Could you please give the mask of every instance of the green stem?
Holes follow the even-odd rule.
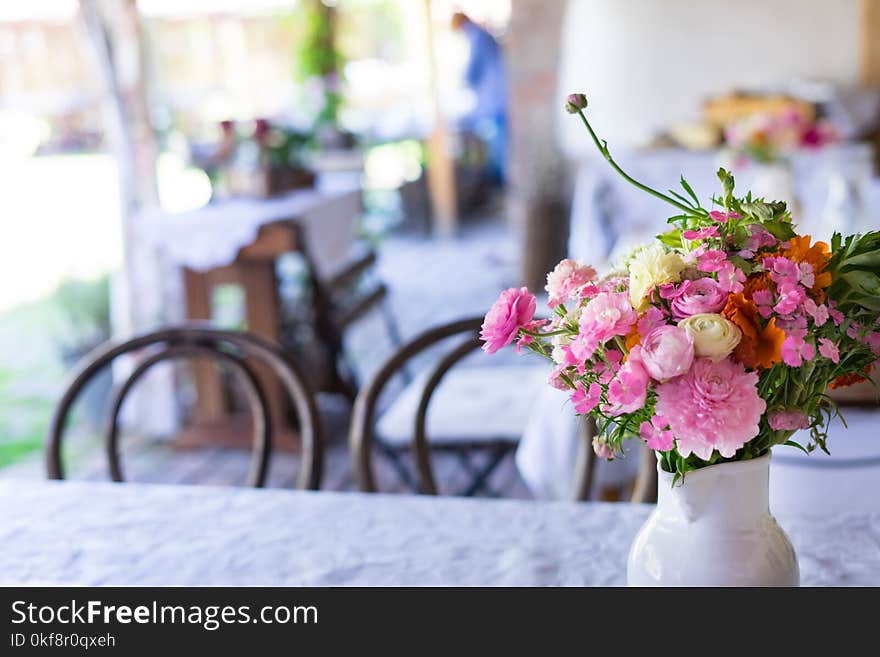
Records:
[[[656,197],[676,207],[691,216],[703,216],[694,209],[636,180],[623,171],[617,163],[613,160],[607,147],[607,142],[598,138],[582,110],[578,110],[578,114],[591,135],[593,141],[600,152],[606,160],[625,180],[639,189]]]

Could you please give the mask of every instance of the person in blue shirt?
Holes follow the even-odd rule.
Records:
[[[462,120],[462,127],[475,133],[487,143],[492,172],[498,183],[502,186],[505,180],[507,152],[507,96],[505,70],[502,48],[490,33],[475,23],[464,13],[456,12],[451,20],[453,29],[462,31],[471,46],[465,74],[465,83],[475,93],[476,104],[473,110]]]

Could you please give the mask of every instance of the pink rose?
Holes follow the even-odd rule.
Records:
[[[549,296],[548,306],[552,308],[570,299],[578,297],[582,288],[595,278],[597,272],[591,267],[569,259],[563,259],[547,276],[547,283],[545,288]]]
[[[723,457],[733,457],[738,449],[758,434],[760,418],[766,409],[766,402],[757,394],[758,373],[745,371],[743,365],[729,358],[715,362],[707,358],[698,358],[685,375],[657,386],[656,414],[666,419],[675,438],[679,453],[685,458],[694,452],[700,459],[708,460],[716,448]]]
[[[490,354],[513,342],[520,328],[526,325],[533,319],[536,308],[536,297],[528,292],[527,288],[523,287],[519,289],[510,288],[501,293],[498,299],[489,310],[483,322],[480,337],[484,341],[483,350]]]
[[[663,382],[681,375],[688,371],[694,359],[694,345],[692,335],[687,331],[671,324],[653,329],[641,342],[641,359],[646,372],[655,380]]]
[[[807,429],[810,424],[808,416],[799,410],[793,409],[786,410],[774,411],[768,415],[768,422],[772,430],[794,430]]]
[[[616,336],[626,336],[638,319],[638,314],[633,310],[628,294],[624,292],[617,293],[604,292],[599,294],[587,304],[582,313],[579,322],[579,333],[586,338],[588,344],[593,344],[597,346]]]
[[[671,306],[673,318],[679,320],[698,314],[711,313],[718,313],[724,308],[728,295],[717,282],[710,278],[701,278],[696,280],[686,280],[681,283],[676,294],[672,299]]]

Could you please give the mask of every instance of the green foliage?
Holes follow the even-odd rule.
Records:
[[[62,343],[71,348],[76,348],[82,345],[93,345],[110,338],[110,278],[107,273],[93,280],[68,279],[60,283],[53,296],[53,302],[61,313],[64,327],[63,334],[59,337]]]

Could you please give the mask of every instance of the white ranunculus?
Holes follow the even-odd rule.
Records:
[[[629,284],[630,298],[633,308],[640,311],[644,309],[648,302],[644,297],[652,287],[679,281],[685,264],[681,256],[677,253],[668,251],[658,242],[654,242],[634,254],[628,265],[630,280]]]
[[[742,337],[741,331],[735,324],[719,314],[713,313],[704,313],[691,316],[679,322],[678,326],[689,332],[693,338],[695,355],[699,357],[705,357],[717,362],[725,358],[736,348]]]

